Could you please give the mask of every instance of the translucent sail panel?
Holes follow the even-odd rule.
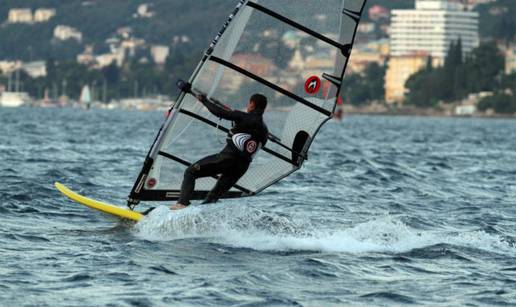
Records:
[[[151,169],[149,175],[147,182],[152,182],[152,185],[147,184],[145,189],[154,190],[180,190],[184,172],[190,163],[195,162],[204,157],[219,152],[225,145],[225,132],[217,129],[184,113],[175,110],[174,121],[167,134],[167,142],[162,145]],[[200,190],[209,191],[215,183],[216,178],[205,178],[197,181],[196,190]],[[197,113],[202,115],[204,111],[200,111]]]
[[[335,99],[337,86],[329,82],[323,86],[324,74],[333,75],[337,73],[336,77],[341,77],[346,59],[339,47],[313,36],[291,24],[250,6],[246,6],[242,11],[246,16],[250,16],[244,29],[237,28],[242,24],[236,23],[228,29],[228,33],[238,33],[239,41],[235,44],[235,35],[224,35],[212,54],[211,61],[227,62],[238,68],[242,74],[248,73],[253,78],[258,78],[275,85],[298,96],[307,96],[306,83],[310,77],[318,77],[318,89],[309,95],[323,99]],[[228,94],[234,93],[238,88],[239,83],[242,78],[238,76],[234,79],[228,79],[221,83],[219,78],[215,78],[215,85],[226,88]],[[340,32],[340,24],[337,20],[333,25],[332,41],[336,41]],[[212,75],[219,77],[222,72],[213,70]],[[330,97],[328,93],[333,93],[334,97]],[[333,106],[328,106],[328,110],[332,110]],[[206,76],[207,69],[201,76]]]
[[[325,34],[334,34],[340,32],[340,24],[343,12],[346,10],[356,13],[353,15],[360,15],[366,0],[250,0],[250,1],[267,8],[289,19],[317,32]]]
[[[196,79],[193,85],[195,89],[205,92],[211,90],[211,94],[210,98],[219,101],[224,104],[233,109],[244,110],[249,102],[251,96],[255,93],[260,93],[264,95],[268,98],[268,106],[263,118],[269,128],[269,132],[277,137],[281,137],[285,123],[289,117],[289,113],[294,105],[298,103],[307,105],[313,112],[320,113],[325,117],[329,117],[334,104],[334,100],[325,100],[317,104],[310,102],[308,98],[318,98],[318,97],[300,93],[301,97],[287,90],[283,92],[278,91],[263,83],[247,76],[237,71],[226,67],[210,60],[204,66],[199,75],[204,76],[210,75],[210,72],[221,70],[219,87],[212,89],[212,79],[201,77]],[[192,112],[197,112],[199,103],[188,101],[181,104],[181,109],[186,109]],[[219,119],[210,114],[202,115],[213,121],[218,121]],[[306,118],[301,117],[295,120],[303,121],[307,119]],[[231,123],[226,123],[227,127]]]
[[[268,97],[269,103],[264,119],[271,133],[268,143],[257,155],[247,172],[225,197],[238,197],[257,193],[300,168],[306,157],[308,149],[322,124],[330,118],[335,107],[340,86],[365,0],[250,0],[235,10],[219,35],[211,46],[190,80],[193,89],[207,94],[210,99],[218,101],[233,109],[244,110],[252,94],[261,93]],[[190,164],[205,156],[219,152],[225,145],[225,136],[231,127],[231,123],[217,118],[211,114],[191,94],[183,94],[174,107],[172,116],[166,123],[151,152],[148,174],[142,171],[139,182],[145,182],[142,194],[137,181],[132,196],[139,199],[157,200],[177,198],[184,171]],[[206,178],[198,181],[194,198],[202,199],[213,186],[217,178]]]
[[[179,190],[183,176],[184,171],[188,165],[206,156],[219,152],[226,145],[226,133],[232,127],[229,121],[218,119],[211,114],[198,102],[192,96],[188,95],[183,102],[181,109],[175,111],[174,120],[167,133],[166,140],[160,148],[160,153],[150,171],[149,179],[153,182],[152,186],[147,185],[146,189],[167,190]],[[301,166],[305,150],[304,146],[308,146],[322,123],[329,118],[323,114],[315,111],[309,106],[296,102],[290,102],[290,108],[282,110],[270,110],[266,112],[265,122],[276,134],[276,141],[270,140],[262,150],[258,153],[245,176],[236,184],[244,189],[234,189],[232,190],[248,193],[256,193],[296,170]],[[195,191],[209,191],[215,183],[215,179],[210,178],[199,181]],[[308,98],[310,103],[314,105],[323,105],[328,102],[313,98]],[[304,136],[301,145],[296,145],[300,136]]]
[[[287,112],[275,111],[271,111],[268,118],[271,119],[275,117],[284,121],[283,129],[278,135],[282,143],[292,150],[289,150],[276,143],[270,142],[267,145],[268,151],[262,150],[252,164],[249,170],[241,179],[238,184],[247,188],[256,193],[285,177],[300,168],[305,158],[298,155],[307,155],[307,150],[321,125],[327,120],[326,116],[318,112],[314,112],[312,108],[300,103],[295,103]],[[310,102],[316,105],[324,105],[326,101],[310,98]],[[277,154],[290,160],[281,159],[271,153]]]

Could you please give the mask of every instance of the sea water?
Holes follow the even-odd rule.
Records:
[[[163,204],[137,224],[122,222],[71,202],[53,188],[54,181],[60,181],[88,197],[123,205],[154,137],[165,116],[161,113],[65,109],[0,108],[0,305],[5,306],[164,306],[168,305],[241,306],[369,306],[373,305],[484,306],[516,304],[516,120],[497,119],[349,116],[342,123],[332,122],[325,126],[314,143],[303,169],[256,197],[222,201],[215,205],[190,207],[173,213]]]

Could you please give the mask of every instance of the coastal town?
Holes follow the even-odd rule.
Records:
[[[516,47],[514,36],[504,40],[481,36],[478,6],[496,3],[496,0],[415,0],[410,8],[392,9],[376,4],[367,7],[366,18],[359,26],[355,45],[349,61],[342,93],[344,112],[350,113],[445,115],[469,116],[474,115],[494,115],[498,110],[488,107],[479,107],[483,101],[498,94],[514,98],[512,83],[504,88],[497,86],[492,89],[480,86],[451,99],[437,99],[427,106],[410,103],[416,98],[412,79],[424,70],[437,69],[450,65],[448,58],[454,50],[461,54],[461,64],[485,44],[492,45],[503,59],[503,67],[496,78],[513,80],[516,73]],[[137,35],[131,26],[118,27],[103,43],[102,48],[87,42],[82,30],[66,24],[55,24],[50,44],[72,43],[81,46],[82,51],[75,55],[73,67],[98,76],[79,84],[77,78],[56,76],[59,59],[35,58],[28,60],[9,58],[0,59],[0,106],[9,107],[26,106],[49,107],[116,108],[146,110],[167,109],[174,99],[173,77],[188,78],[189,67],[180,72],[174,71],[184,55],[178,56],[182,46],[191,46],[192,38],[189,34],[176,35],[161,43],[149,42]],[[233,64],[261,76],[267,77],[272,82],[292,91],[310,76],[307,72],[332,73],[336,64],[328,59],[337,51],[328,47],[326,53],[312,53],[310,35],[297,30],[282,31],[267,29],[257,34],[266,42],[279,39],[281,46],[274,46],[275,50],[283,50],[281,57],[270,56],[264,46],[259,53],[252,49],[235,51],[231,59]],[[43,7],[35,9],[21,7],[10,9],[1,27],[32,27],[51,22],[59,13],[59,9]],[[154,78],[171,85],[156,86],[146,85],[137,78],[124,77],[124,71],[135,71],[143,68],[152,70]],[[223,88],[230,95],[237,95],[246,82],[241,75],[224,76]],[[131,17],[140,21],[156,18],[156,7],[151,2],[140,4]],[[370,92],[367,96],[355,94],[348,88],[358,89],[358,83],[376,84],[374,88],[369,85],[360,85]],[[486,13],[495,17],[504,13],[503,7],[493,6]],[[82,1],[84,7],[97,5],[96,1]],[[338,33],[327,32],[326,37],[337,38]],[[314,16],[323,23],[328,16]],[[380,73],[372,73],[375,69]]]

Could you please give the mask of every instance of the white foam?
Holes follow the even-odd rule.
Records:
[[[235,247],[272,251],[288,251],[293,250],[358,253],[377,252],[400,253],[437,244],[450,244],[475,248],[495,252],[516,253],[516,246],[498,235],[489,234],[482,231],[461,232],[457,231],[420,231],[413,229],[394,217],[384,216],[346,228],[333,230],[323,230],[322,225],[315,227],[308,223],[286,216],[245,207],[215,205],[217,206],[194,206],[178,211],[172,211],[165,207],[159,207],[153,211],[136,226],[137,235],[148,240],[173,240],[189,238],[205,238],[213,242]]]

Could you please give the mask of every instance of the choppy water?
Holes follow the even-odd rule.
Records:
[[[303,170],[256,198],[225,201],[214,206],[192,207],[173,214],[162,206],[137,225],[121,223],[67,200],[53,188],[53,182],[58,180],[91,197],[123,204],[155,133],[163,119],[163,114],[114,111],[89,111],[62,109],[0,109],[0,302],[1,306],[194,305],[282,306],[399,305],[516,305],[516,120],[500,120],[381,117],[349,117],[341,124],[331,123],[323,129]]]

